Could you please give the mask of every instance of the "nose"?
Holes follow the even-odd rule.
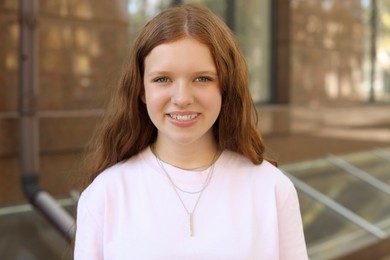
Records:
[[[171,98],[171,102],[175,105],[181,107],[187,106],[193,103],[194,99],[190,83],[188,83],[181,81],[176,81],[172,89],[173,91]]]

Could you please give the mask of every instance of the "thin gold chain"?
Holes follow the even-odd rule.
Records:
[[[216,160],[218,153],[218,149],[214,156],[213,160],[208,172],[208,175],[202,188],[198,191],[193,192],[189,191],[186,191],[177,186],[174,182],[169,174],[164,167],[162,162],[157,154],[151,146],[151,150],[155,157],[158,164],[163,171],[167,177],[172,187],[189,217],[189,228],[190,236],[193,236],[193,216],[194,214],[203,192],[209,184],[213,175]],[[198,194],[195,204],[192,210],[193,211],[189,211],[179,193],[179,191],[193,195]]]
[[[188,194],[194,194],[201,193],[208,185],[210,181],[214,166],[214,162],[210,167],[209,168],[205,182],[203,186],[200,190],[196,191],[188,191],[181,188],[175,183],[170,175],[165,168],[160,158],[155,154],[156,160],[160,167],[166,175],[169,180],[174,187],[176,189]],[[212,160],[214,161],[214,159]]]

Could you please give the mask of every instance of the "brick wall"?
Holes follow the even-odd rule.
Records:
[[[80,168],[83,158],[83,150],[91,135],[112,87],[116,82],[129,46],[129,24],[126,0],[107,1],[54,1],[46,0],[40,2],[39,27],[39,112],[40,180],[42,188],[51,192],[54,196],[63,195],[77,188],[81,174]],[[18,9],[17,1],[1,1],[0,6],[0,161],[0,204],[16,203],[24,200],[19,181],[20,175],[18,113],[18,75],[19,67],[18,46],[19,42]]]

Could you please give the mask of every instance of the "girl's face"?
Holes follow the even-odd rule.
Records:
[[[221,95],[216,67],[208,46],[190,37],[186,37],[170,42],[164,43],[155,47],[145,59],[144,83],[145,93],[143,100],[146,104],[148,113],[153,123],[158,130],[157,142],[169,145],[174,145],[178,144],[185,145],[196,143],[200,144],[214,141],[212,127],[219,115],[221,108]]]

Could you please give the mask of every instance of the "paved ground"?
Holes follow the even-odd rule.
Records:
[[[22,206],[4,207],[0,209],[0,259],[9,260],[69,260],[73,259],[72,250],[71,246],[66,241],[39,213],[34,210],[31,210],[23,204]]]

